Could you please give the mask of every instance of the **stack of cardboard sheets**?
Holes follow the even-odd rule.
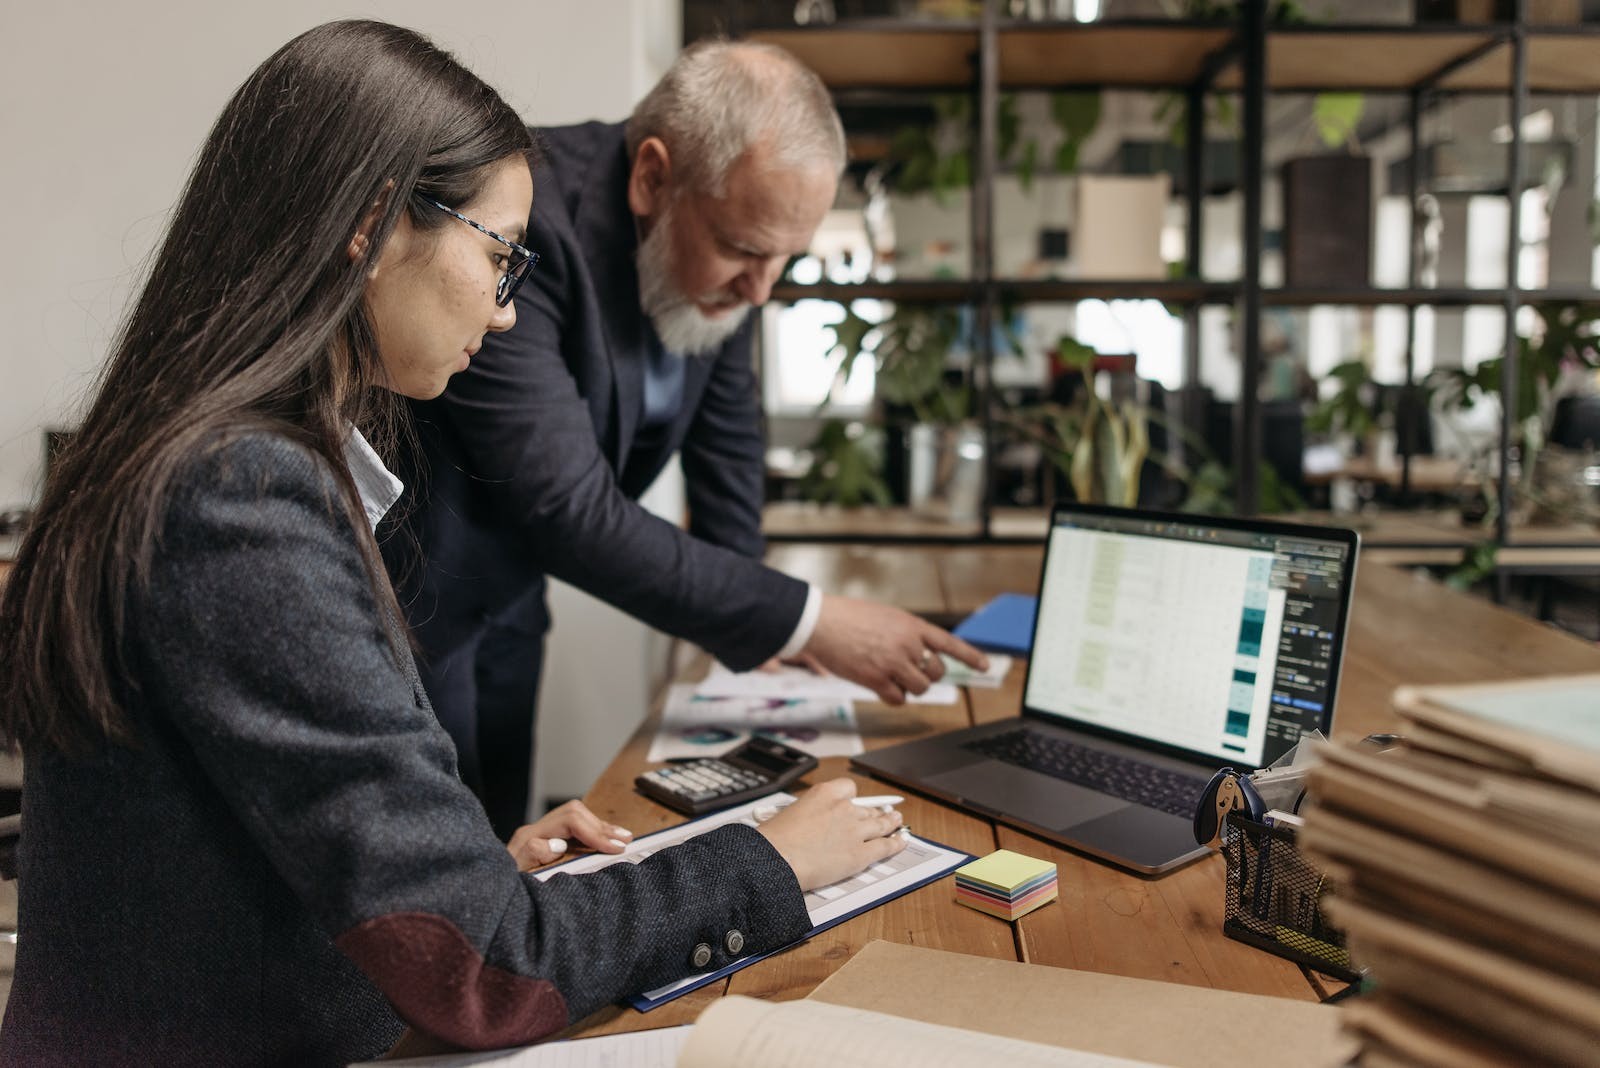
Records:
[[[1300,841],[1313,860],[1325,866],[1331,885],[1322,907],[1347,931],[1352,956],[1369,974],[1374,990],[1348,1007],[1346,1020],[1362,1042],[1361,1063],[1375,1065],[1595,1064],[1600,1054],[1600,675],[1469,686],[1401,689],[1394,698],[1405,741],[1384,752],[1358,745],[1331,746],[1310,780],[1313,800]]]

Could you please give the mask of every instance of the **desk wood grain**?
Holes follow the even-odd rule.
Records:
[[[978,855],[1004,847],[1055,861],[1059,872],[1061,899],[1013,924],[958,906],[949,880],[938,881],[647,1015],[613,1007],[580,1022],[568,1033],[586,1035],[673,1025],[690,1020],[712,999],[728,991],[779,1000],[803,996],[873,937],[986,956],[1300,999],[1315,998],[1317,989],[1296,966],[1223,935],[1223,863],[1214,856],[1154,880],[1133,875],[926,798],[911,796],[901,808],[917,833]],[[1334,731],[1353,737],[1393,727],[1389,696],[1396,686],[1600,670],[1600,648],[1496,606],[1449,590],[1431,580],[1363,560],[1358,577]],[[783,545],[770,554],[775,564],[830,591],[897,603],[919,612],[968,612],[999,592],[1031,591],[1037,586],[1040,546],[940,547]],[[999,689],[966,691],[956,706],[858,707],[865,745],[873,748],[1018,714],[1025,666],[1017,661]],[[677,817],[633,792],[631,781],[644,767],[655,716],[626,743],[585,799],[598,813],[641,834],[675,824]],[[679,678],[700,678],[707,661],[698,655],[681,666]],[[847,761],[833,757],[811,781],[846,773]],[[858,777],[862,790],[885,793],[894,788]]]

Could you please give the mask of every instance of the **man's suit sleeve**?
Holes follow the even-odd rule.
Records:
[[[469,371],[456,377],[439,404],[476,477],[487,481],[498,524],[509,528],[544,571],[586,591],[654,627],[698,644],[738,671],[755,666],[785,646],[801,617],[807,597],[806,585],[742,555],[697,538],[646,511],[621,491],[598,443],[590,412],[561,353],[568,285],[582,285],[574,269],[578,251],[571,235],[541,228],[537,211],[534,238],[545,257],[516,295],[517,323],[511,332],[487,336]],[[612,389],[609,378],[589,388]]]
[[[681,449],[691,534],[756,559],[762,556],[766,547],[761,532],[761,505],[765,494],[763,482],[765,441],[762,434],[750,343],[751,327],[747,327],[719,353]]]

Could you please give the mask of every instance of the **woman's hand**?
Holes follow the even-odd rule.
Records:
[[[534,823],[517,828],[506,847],[522,871],[527,871],[561,858],[572,844],[581,845],[604,853],[619,854],[633,838],[632,831],[604,822],[580,801],[572,800],[551,811]]]
[[[907,844],[896,832],[903,822],[899,811],[884,812],[855,805],[856,786],[850,779],[838,778],[813,787],[759,828],[793,869],[803,892],[834,883],[900,852]]]

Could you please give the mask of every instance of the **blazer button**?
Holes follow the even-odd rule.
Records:
[[[711,961],[713,952],[711,946],[705,942],[696,945],[692,953],[691,960],[692,966],[696,968],[705,968]]]
[[[743,948],[745,943],[745,939],[741,932],[737,930],[730,930],[725,937],[725,948],[729,954],[735,956],[739,955]]]

